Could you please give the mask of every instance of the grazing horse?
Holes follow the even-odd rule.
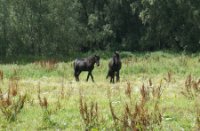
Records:
[[[92,71],[94,68],[94,66],[95,62],[98,67],[99,65],[100,57],[96,55],[92,56],[91,56],[87,58],[80,59],[76,59],[74,62],[74,74],[76,81],[79,81],[79,76],[82,71],[88,71],[88,73],[86,81],[88,81],[90,75],[91,77],[93,82],[94,82],[93,75],[92,76]]]
[[[122,66],[121,62],[120,57],[118,52],[115,52],[113,56],[108,65],[109,68],[108,73],[106,78],[110,77],[110,83],[114,83],[114,78],[116,74],[116,81],[118,82],[120,78],[119,76],[119,72],[121,68],[121,64]]]

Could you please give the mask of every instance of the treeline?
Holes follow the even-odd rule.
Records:
[[[96,50],[110,50],[149,51],[165,49],[171,49],[179,51],[185,50],[194,52],[200,50],[200,4],[199,0],[0,0],[0,53],[1,57],[5,57],[9,56],[18,55],[47,56],[56,56],[69,54],[76,51],[80,52],[84,52]]]

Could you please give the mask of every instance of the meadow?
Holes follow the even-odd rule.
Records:
[[[101,57],[99,68],[95,66],[93,71],[94,83],[89,78],[89,82],[85,82],[87,73],[83,71],[80,76],[80,82],[76,82],[73,75],[73,60],[75,56],[66,60],[36,60],[32,62],[17,62],[0,64],[0,129],[3,130],[91,130],[165,130],[200,130],[200,105],[199,101],[200,85],[200,54],[173,53],[165,52],[139,53],[121,52],[122,66],[120,73],[120,82],[111,85],[106,77],[108,69],[108,61],[112,53],[106,53],[98,52]],[[90,54],[82,54],[82,56],[86,56]]]

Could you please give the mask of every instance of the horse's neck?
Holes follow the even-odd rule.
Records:
[[[116,64],[117,64],[117,58],[115,57],[113,57],[113,63]]]
[[[113,60],[114,64],[118,64],[120,61],[120,59],[116,57],[113,57]]]
[[[91,65],[94,65],[95,63],[94,57],[89,57],[88,60]]]

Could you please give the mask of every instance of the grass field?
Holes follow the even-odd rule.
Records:
[[[144,53],[143,54],[126,52],[121,52],[122,62],[122,68],[120,74],[120,82],[115,84],[110,84],[106,77],[108,66],[108,58],[111,53],[103,54],[104,57],[100,60],[100,66],[93,69],[93,75],[95,80],[94,84],[89,78],[89,83],[85,81],[87,73],[83,71],[80,76],[80,82],[74,82],[72,62],[69,58],[66,62],[58,61],[37,61],[28,63],[8,64],[0,64],[0,86],[1,92],[0,109],[0,129],[3,130],[77,130],[167,130],[196,130],[200,129],[200,105],[199,101],[200,85],[199,77],[200,75],[200,55],[196,54],[192,54],[188,55],[162,52]]]

